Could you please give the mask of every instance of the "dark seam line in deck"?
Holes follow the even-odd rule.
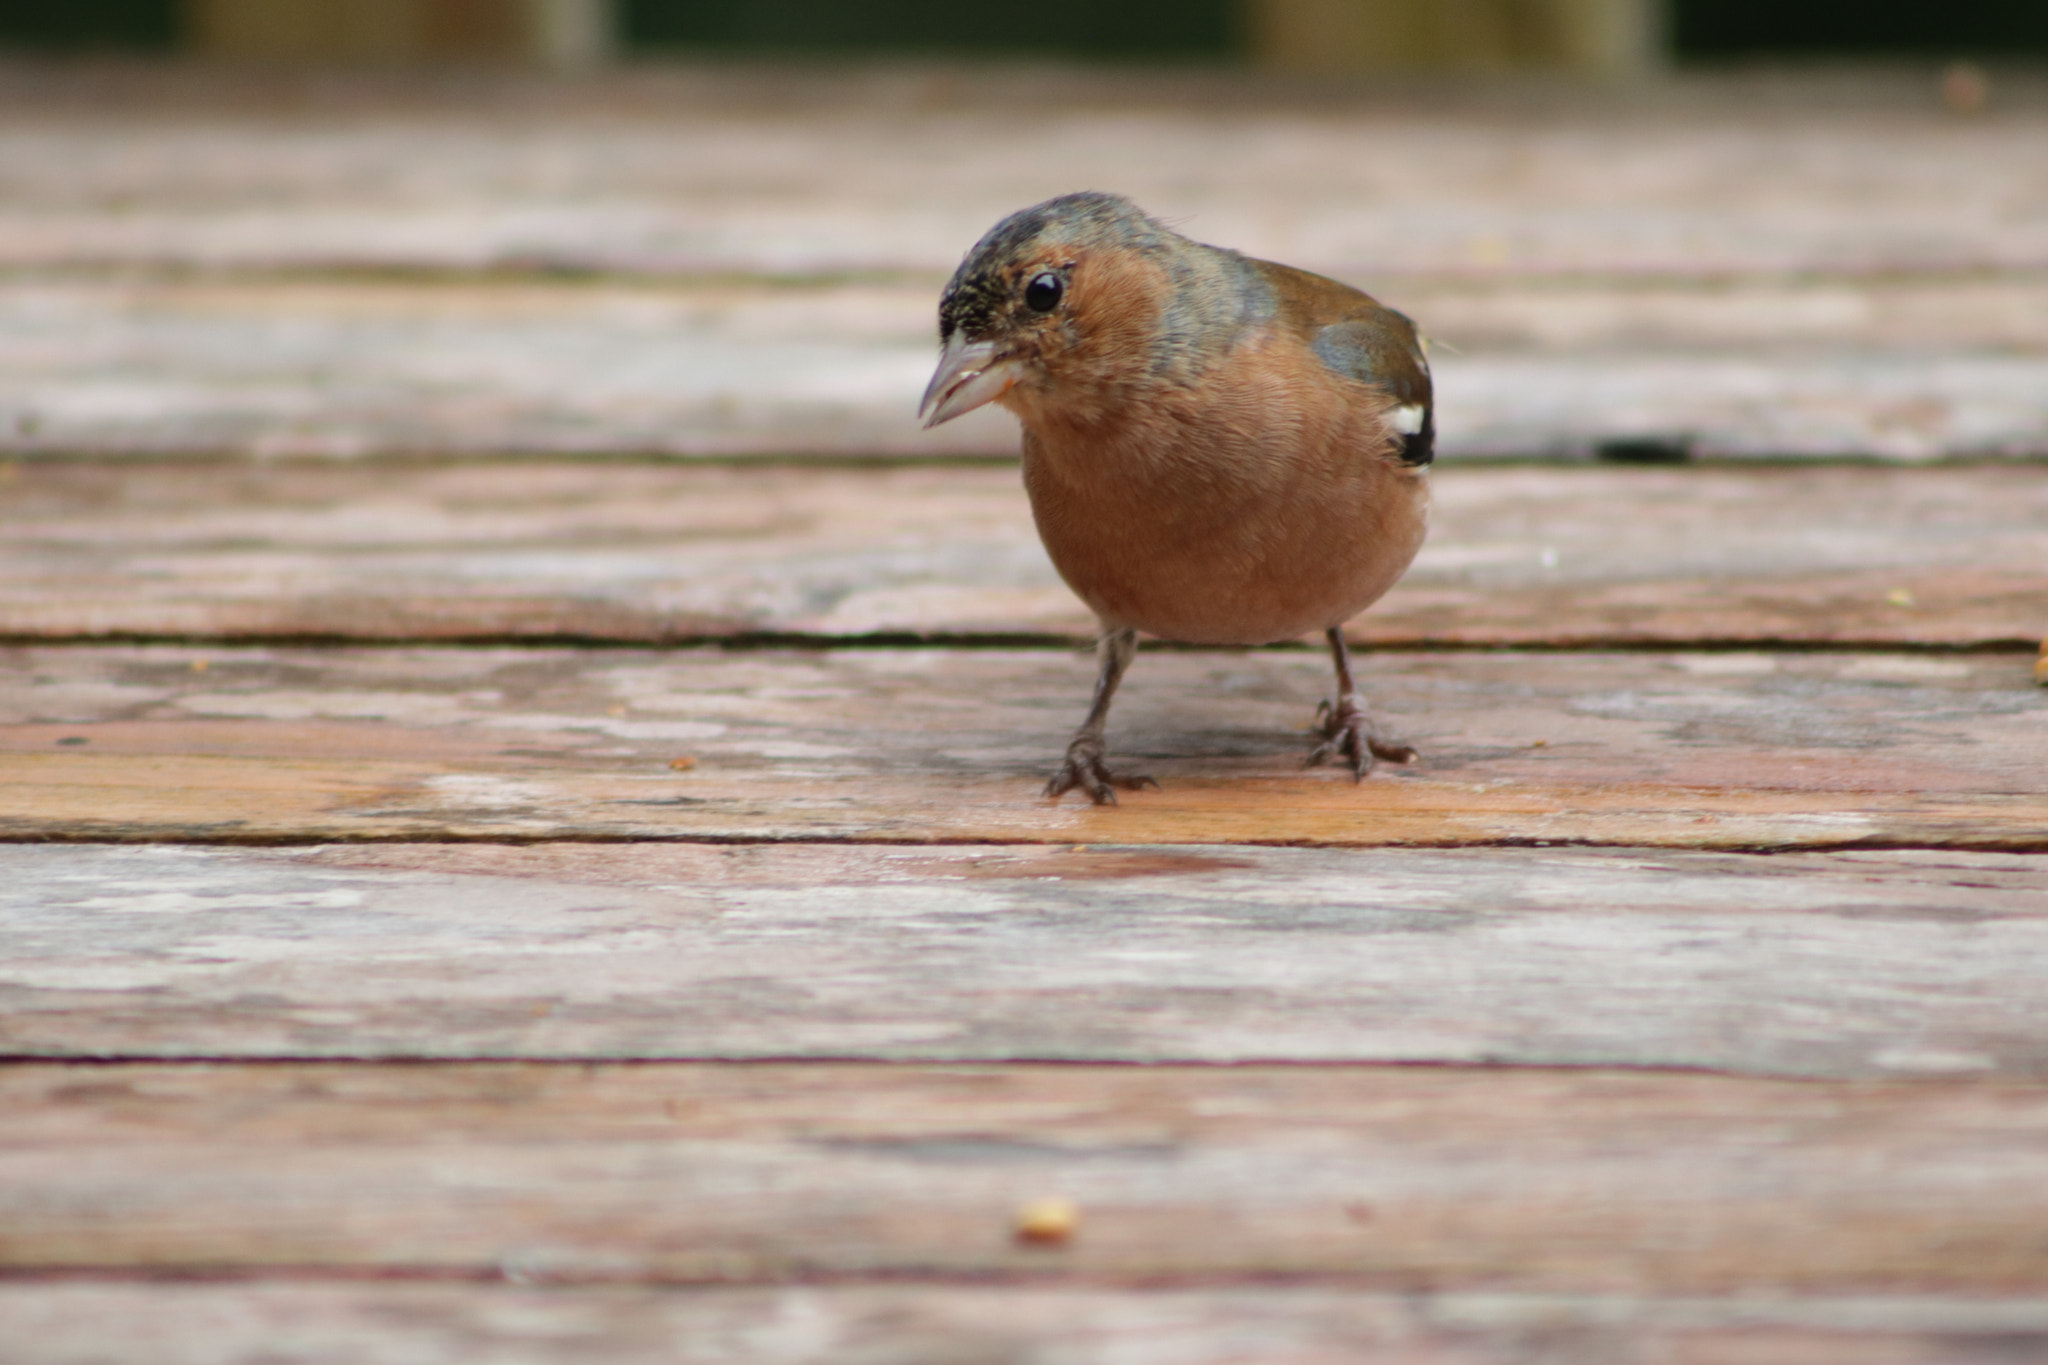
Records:
[[[673,468],[865,470],[1018,467],[1021,458],[1017,452],[956,451],[871,453],[800,449],[693,453],[657,448],[498,450],[394,447],[345,456],[259,456],[240,450],[211,447],[124,450],[95,446],[23,443],[11,446],[0,440],[0,461],[77,467],[194,466],[261,471],[278,469],[357,470],[401,469],[415,471],[457,467],[537,465],[568,466],[655,466]],[[1998,468],[2048,463],[2048,446],[1964,450],[1907,460],[1855,449],[1812,455],[1689,453],[1679,460],[1602,457],[1590,438],[1581,445],[1521,451],[1439,451],[1438,471],[1545,466],[1579,469],[1713,470],[1717,471],[1796,470],[1842,467],[1899,471]]]
[[[1090,648],[1094,634],[877,632],[846,636],[770,631],[636,638],[574,634],[352,635],[319,632],[233,633],[214,635],[112,631],[101,633],[50,635],[0,632],[0,648],[103,648],[108,647],[425,649],[682,650],[716,648],[737,651],[786,649],[812,651],[869,649],[1070,650]],[[1587,637],[1505,642],[1425,638],[1349,643],[1355,653],[1591,653],[1662,654],[1772,651],[1778,653],[2037,656],[2044,642],[2030,634],[1960,642],[1838,639],[1814,641],[1764,637],[1702,637],[1683,640]],[[1261,646],[1217,646],[1146,639],[1140,651],[1235,655],[1250,652],[1323,652],[1322,642],[1283,641]]]
[[[208,262],[172,257],[74,256],[60,261],[0,263],[0,283],[275,286],[299,284],[385,284],[410,288],[498,286],[623,287],[660,291],[743,289],[803,291],[870,286],[927,287],[935,303],[950,273],[946,267],[881,266],[809,271],[758,270],[741,267],[702,270],[642,268],[563,256],[511,253],[495,260],[472,265],[332,256],[280,262]],[[2048,271],[1987,266],[1886,274],[1815,275],[1810,284],[1836,286],[1842,281],[1883,285],[2030,282]],[[1694,276],[1676,273],[1644,279],[1688,283]],[[1788,275],[1783,279],[1758,277],[1758,283],[1810,283]],[[1579,287],[1571,277],[1543,277],[1564,287]],[[1701,275],[1703,289],[1726,287]],[[1616,276],[1625,288],[1633,277]]]
[[[771,469],[777,468],[866,471],[898,469],[1019,467],[1021,458],[1014,452],[937,451],[928,453],[873,453],[791,450],[690,453],[660,448],[623,448],[582,451],[546,450],[463,450],[393,447],[344,456],[261,456],[234,449],[182,448],[127,450],[53,444],[8,445],[0,439],[0,460],[22,464],[106,470],[145,466],[262,473],[279,470],[344,472],[397,470],[422,473],[452,468],[539,466]],[[1575,464],[1583,461],[1546,454],[1497,460],[1491,456],[1459,457],[1462,463],[1525,463],[1531,460]],[[1955,456],[1957,463],[2006,465],[2034,458],[1983,455]],[[1829,461],[1792,457],[1787,463],[1803,467]],[[1870,457],[1878,466],[1895,467],[1899,462]],[[1731,461],[1743,468],[1767,459]],[[1939,456],[1931,462],[1947,469],[1950,462]],[[1863,463],[1863,457],[1850,457],[1846,463]]]
[[[377,1067],[425,1072],[458,1067],[577,1069],[612,1067],[624,1069],[686,1068],[727,1070],[760,1067],[887,1070],[893,1080],[914,1072],[949,1073],[965,1069],[1067,1071],[1089,1070],[1223,1072],[1251,1070],[1344,1073],[1434,1071],[1491,1075],[1535,1073],[1700,1076],[1762,1086],[1910,1086],[1923,1089],[1979,1090],[1987,1086],[2048,1090],[2048,1077],[1992,1071],[1971,1073],[1893,1072],[1817,1073],[1676,1062],[1584,1061],[1522,1061],[1506,1058],[1453,1059],[1417,1058],[1300,1059],[1282,1056],[1218,1060],[1189,1057],[1052,1057],[1029,1055],[958,1057],[862,1053],[752,1054],[590,1054],[562,1053],[358,1054],[108,1053],[76,1054],[0,1051],[0,1067],[54,1067],[107,1069],[162,1067],[275,1069],[320,1067],[338,1070]]]
[[[930,288],[935,301],[949,273],[946,266],[879,265],[805,271],[732,267],[694,270],[639,267],[569,254],[511,253],[477,265],[327,256],[280,262],[206,262],[167,256],[74,256],[63,260],[0,264],[0,283],[206,284],[383,283],[413,287],[490,285],[632,287],[667,290],[737,288],[804,290],[882,285]],[[1884,288],[2048,282],[2048,263],[1934,265],[1895,264],[1870,267],[1713,267],[1697,270],[1647,269],[1636,271],[1558,267],[1380,270],[1375,276],[1383,286],[1495,295],[1505,289],[1717,292],[1733,287],[1790,289],[1853,286]]]
[[[845,1272],[769,1270],[752,1277],[688,1277],[647,1274],[586,1275],[526,1272],[485,1267],[320,1265],[307,1264],[164,1267],[154,1266],[112,1267],[88,1265],[32,1268],[0,1266],[0,1284],[199,1284],[250,1285],[266,1283],[328,1284],[401,1283],[503,1285],[508,1292],[557,1289],[640,1287],[683,1290],[926,1285],[956,1287],[984,1285],[1105,1289],[1178,1289],[1256,1287],[1345,1287],[1403,1295],[1448,1296],[1462,1292],[1389,1271],[1346,1273],[1213,1272],[1179,1275],[1122,1273],[1057,1267],[1058,1250],[1047,1250],[1045,1270],[968,1270],[933,1268]]]
[[[0,1283],[192,1283],[196,1284],[325,1283],[499,1284],[509,1292],[620,1288],[705,1291],[751,1289],[918,1286],[1146,1290],[1329,1288],[1423,1300],[1508,1294],[1566,1299],[1596,1297],[1604,1291],[1599,1287],[1559,1288],[1553,1277],[1519,1281],[1496,1274],[1451,1274],[1387,1267],[1369,1270],[1284,1271],[1251,1269],[1172,1272],[1062,1266],[1062,1251],[1020,1249],[1016,1255],[1043,1257],[1040,1267],[949,1268],[934,1264],[853,1271],[789,1266],[794,1257],[761,1256],[772,1263],[749,1275],[691,1276],[655,1271],[612,1274],[520,1268],[514,1254],[504,1266],[272,1265],[0,1268]],[[1982,1285],[1926,1276],[1901,1288],[1897,1279],[1863,1275],[1822,1282],[1822,1288],[1801,1291],[1807,1297],[1864,1299],[1902,1293],[1924,1298],[1993,1303],[2041,1299],[2047,1285],[2035,1278],[2016,1288],[1993,1287],[1988,1298]],[[2048,1336],[2048,1330],[1970,1330],[1950,1327],[1939,1335],[2031,1344]],[[1661,1297],[1712,1300],[1748,1307],[1757,1285],[1740,1281],[1729,1287]],[[1753,1311],[1732,1325],[1755,1327]],[[944,1250],[922,1252],[936,1262]],[[1978,1356],[1988,1362],[2020,1357]],[[1911,1327],[1888,1334],[1909,1338]]]
[[[1639,841],[1521,837],[1342,841],[1336,839],[1247,837],[1195,842],[1118,841],[1056,836],[1036,837],[992,832],[973,835],[893,836],[864,833],[836,836],[807,832],[781,835],[567,832],[563,833],[335,832],[327,834],[139,833],[128,835],[102,830],[0,831],[0,847],[35,845],[128,847],[295,848],[398,845],[537,847],[564,845],[664,845],[726,847],[793,846],[909,848],[942,847],[1046,847],[1215,849],[1232,847],[1348,850],[1567,849],[1632,849],[1660,853],[1697,853],[1760,856],[1868,851],[2048,853],[2048,826],[2036,833],[1939,839],[1876,836],[1860,839],[1788,842],[1713,842],[1646,844]]]

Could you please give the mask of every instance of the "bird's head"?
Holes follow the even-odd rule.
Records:
[[[1056,379],[1113,372],[1115,358],[1147,355],[1165,296],[1171,292],[1171,257],[1193,246],[1119,196],[1096,192],[1064,195],[1005,217],[972,248],[947,285],[938,308],[942,357],[919,407],[928,429],[997,399],[1014,406],[1044,393]]]

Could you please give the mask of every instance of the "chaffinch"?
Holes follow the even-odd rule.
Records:
[[[1424,541],[1434,430],[1431,381],[1421,341],[1410,319],[1338,281],[1183,238],[1117,195],[1089,192],[1061,196],[1003,218],[965,257],[940,299],[941,357],[920,409],[928,428],[995,401],[1023,424],[1023,476],[1038,529],[1057,571],[1103,623],[1094,700],[1045,794],[1082,789],[1098,803],[1115,803],[1115,789],[1155,785],[1149,777],[1114,773],[1104,763],[1105,717],[1141,632],[1192,644],[1256,645],[1323,631],[1336,664],[1336,702],[1323,702],[1313,764],[1341,755],[1361,780],[1376,759],[1408,763],[1416,753],[1373,723],[1354,684],[1341,626],[1390,589]]]

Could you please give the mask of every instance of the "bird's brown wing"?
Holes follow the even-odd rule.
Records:
[[[1373,302],[1354,317],[1319,328],[1309,342],[1321,361],[1334,372],[1381,389],[1395,400],[1394,421],[1402,440],[1400,457],[1404,463],[1417,466],[1430,464],[1434,456],[1434,415],[1431,377],[1415,328],[1405,315]]]
[[[1402,439],[1399,458],[1413,466],[1427,465],[1433,460],[1434,422],[1431,376],[1417,331],[1409,318],[1348,285],[1296,268],[1263,261],[1255,263],[1274,293],[1277,316],[1300,334],[1324,365],[1334,373],[1376,387],[1394,400],[1394,420]]]

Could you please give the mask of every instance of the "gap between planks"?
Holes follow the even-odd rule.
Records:
[[[841,635],[776,632],[676,635],[658,640],[544,633],[444,636],[394,634],[371,640],[340,634],[164,634],[110,632],[63,636],[0,633],[0,648],[166,647],[198,651],[208,649],[451,649],[693,650],[818,652],[852,650],[1046,651],[1069,655],[1089,647],[1088,639],[1067,634],[966,634],[893,632]],[[1808,643],[1765,641],[1744,637],[1656,640],[1617,640],[1593,637],[1507,643],[1424,637],[1397,646],[1349,643],[1354,655],[1417,651],[1445,654],[1640,654],[1644,655],[1733,654],[1762,650],[1816,654],[1931,656],[2021,656],[2031,659],[2041,652],[2030,638],[1990,639],[1959,643],[1845,639]],[[1250,652],[1326,655],[1328,646],[1320,636],[1253,646],[1219,647],[1145,638],[1141,653],[1184,653],[1235,656]]]

